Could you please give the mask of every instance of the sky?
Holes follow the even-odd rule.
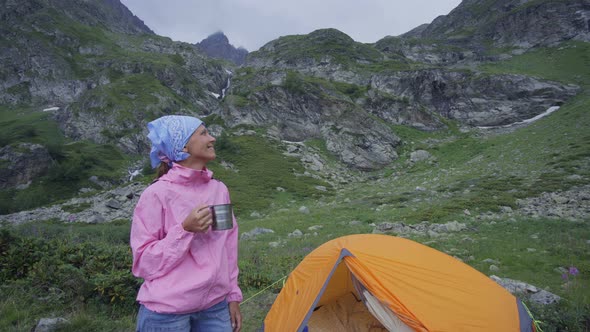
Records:
[[[458,6],[462,0],[288,0],[122,0],[120,1],[158,35],[169,37],[173,40],[191,43],[197,43],[216,32],[221,31],[228,37],[230,44],[236,47],[243,47],[250,51],[256,51],[265,44],[282,36],[307,34],[317,29],[334,28],[348,35],[358,42],[373,43],[386,36],[397,36],[425,23],[429,23],[439,15],[445,15]]]

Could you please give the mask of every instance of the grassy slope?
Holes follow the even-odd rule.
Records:
[[[240,136],[232,137],[222,136],[218,141],[218,161],[222,160],[230,163],[234,166],[234,170],[224,168],[217,162],[213,162],[209,166],[214,173],[214,177],[223,181],[230,189],[232,200],[236,206],[236,213],[242,216],[248,216],[252,212],[265,213],[280,204],[305,197],[317,197],[321,194],[314,186],[327,186],[325,182],[305,176],[299,177],[295,174],[303,174],[305,170],[296,158],[284,156],[275,144],[257,136]],[[276,190],[283,187],[284,191]]]
[[[0,125],[3,129],[0,138],[1,146],[9,145],[17,148],[20,143],[31,143],[44,145],[54,161],[47,174],[36,179],[25,189],[21,190],[9,189],[0,191],[0,213],[7,213],[32,208],[57,201],[76,194],[81,187],[97,187],[92,182],[88,180],[90,176],[97,176],[102,179],[117,181],[124,175],[122,171],[124,166],[127,162],[127,158],[123,155],[111,144],[100,145],[86,141],[68,143],[61,133],[56,122],[50,119],[46,113],[32,111],[22,108],[17,109],[2,107],[0,111]]]
[[[407,151],[424,147],[438,159],[434,166],[427,164],[408,166],[402,157],[392,170],[383,172],[382,180],[354,185],[341,191],[334,200],[300,202],[257,221],[242,220],[242,230],[247,231],[255,227],[266,227],[275,230],[275,234],[264,235],[253,241],[242,241],[240,254],[246,276],[256,273],[268,279],[268,284],[284,275],[310,250],[327,240],[346,234],[371,232],[370,223],[389,222],[417,223],[426,220],[433,222],[461,221],[467,223],[470,230],[439,239],[413,238],[460,258],[484,274],[491,275],[486,258],[501,261],[499,276],[522,280],[553,292],[566,298],[558,312],[536,308],[534,314],[546,322],[545,329],[551,331],[565,326],[571,330],[580,330],[576,315],[590,306],[590,258],[587,241],[590,237],[590,228],[586,222],[504,217],[491,223],[466,216],[463,211],[468,208],[473,216],[499,210],[500,206],[516,207],[516,199],[537,196],[543,192],[566,190],[572,186],[588,184],[590,179],[590,111],[590,43],[568,43],[561,47],[536,51],[499,64],[484,66],[483,70],[493,73],[521,73],[582,86],[584,91],[550,116],[510,134],[481,137],[473,133],[463,134],[453,130],[432,135],[406,129],[398,131],[408,144]],[[242,307],[246,315],[256,320],[247,322],[249,331],[261,325],[265,310],[273,302],[268,290],[265,295],[258,295]],[[557,267],[576,266],[580,271],[577,282],[586,286],[574,293],[566,288]],[[286,235],[297,228],[310,235],[294,240]],[[296,212],[300,204],[307,205],[312,212],[307,216]],[[324,225],[316,236],[306,229],[313,225]],[[267,244],[277,240],[283,244],[277,249],[270,249]],[[256,288],[246,290],[246,297],[255,295]],[[581,179],[567,179],[572,174],[580,175]],[[275,268],[279,261],[283,263],[283,269]],[[354,226],[348,224],[355,220],[362,222]],[[416,192],[418,185],[426,190]],[[267,256],[270,250],[273,258]]]
[[[486,275],[490,275],[489,264],[482,261],[487,258],[499,261],[500,271],[496,275],[524,281],[558,294],[566,299],[560,307],[547,310],[533,309],[534,314],[546,323],[544,331],[564,330],[582,331],[576,320],[587,311],[590,295],[588,287],[590,271],[590,256],[587,242],[590,238],[588,223],[518,217],[497,219],[492,222],[475,218],[478,214],[497,210],[500,205],[516,207],[517,198],[537,195],[544,191],[564,190],[576,185],[587,184],[589,179],[590,137],[586,132],[590,125],[590,83],[589,44],[573,43],[564,48],[547,49],[520,56],[506,62],[481,68],[488,72],[513,72],[529,74],[582,86],[583,92],[555,113],[527,127],[505,135],[481,137],[473,133],[461,133],[453,128],[447,132],[428,134],[400,127],[393,129],[408,142],[402,154],[424,147],[437,157],[437,163],[408,166],[406,154],[391,169],[375,174],[379,179],[355,184],[326,197],[304,198],[315,182],[300,183],[289,169],[293,167],[299,172],[296,163],[283,157],[271,145],[253,137],[246,136],[230,139],[220,157],[235,164],[240,171],[234,174],[218,165],[212,165],[217,176],[226,182],[232,191],[233,200],[240,206],[238,215],[241,233],[260,227],[273,229],[275,233],[240,242],[240,282],[247,302],[242,305],[245,326],[244,331],[255,331],[261,324],[267,311],[280,287],[280,283],[263,290],[290,272],[306,254],[325,241],[347,234],[372,232],[371,223],[390,222],[416,223],[426,220],[433,222],[460,221],[468,224],[468,230],[437,238],[409,237],[460,258]],[[86,304],[75,309],[59,303],[51,308],[33,297],[23,286],[12,290],[1,289],[5,299],[0,302],[0,329],[14,331],[30,328],[36,318],[54,314],[67,316],[73,323],[69,330],[86,322],[91,326],[88,330],[132,330],[134,313],[117,314],[100,305]],[[575,292],[565,287],[557,268],[575,266],[581,271],[576,281],[583,287]],[[67,226],[74,235],[92,228],[100,235],[102,225],[39,225],[46,228],[60,227],[62,234]],[[296,228],[307,234],[300,238],[288,237]],[[248,216],[252,210],[261,210],[263,217],[255,218]],[[581,174],[581,180],[565,180],[571,174]],[[311,212],[305,215],[297,210],[304,204]],[[287,187],[287,193],[276,193],[275,186]],[[308,226],[324,225],[319,231],[309,231]],[[103,243],[110,241],[99,236],[92,241]],[[279,242],[279,247],[271,248],[269,242]],[[464,215],[464,208],[471,211],[472,217]],[[121,250],[127,245],[119,242]]]

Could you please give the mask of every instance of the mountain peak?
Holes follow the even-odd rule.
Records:
[[[208,56],[215,58],[224,59],[233,62],[238,65],[243,64],[249,51],[241,47],[237,48],[230,44],[229,40],[225,34],[221,31],[217,31],[195,45]]]

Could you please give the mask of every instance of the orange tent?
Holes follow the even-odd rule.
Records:
[[[309,254],[292,272],[264,320],[264,331],[336,331],[340,330],[351,331],[491,331],[498,332],[521,331],[534,331],[533,321],[519,300],[488,277],[458,260],[439,251],[404,238],[373,234],[362,234],[341,237],[325,243]],[[372,314],[359,314],[358,302]],[[354,317],[362,317],[363,323],[356,322]],[[368,315],[375,321],[367,320]]]

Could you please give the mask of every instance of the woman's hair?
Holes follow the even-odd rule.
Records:
[[[168,164],[164,162],[162,162],[158,165],[156,173],[156,179],[158,179],[165,174],[170,170],[170,168]]]

